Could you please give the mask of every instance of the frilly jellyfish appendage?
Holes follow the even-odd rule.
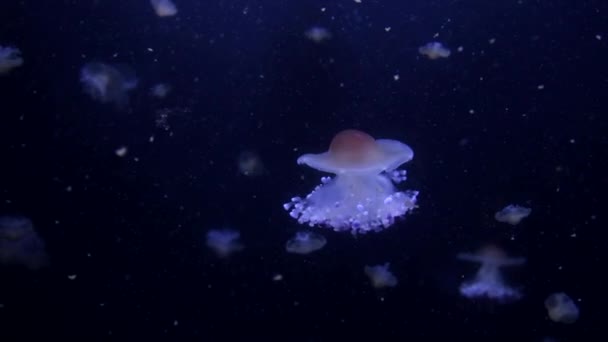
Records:
[[[376,140],[361,131],[347,130],[338,134],[332,142],[329,151],[321,154],[309,154],[301,156],[298,160],[298,164],[304,164],[321,171],[335,173],[335,178],[323,177],[321,183],[305,198],[295,197],[283,206],[295,220],[302,224],[328,227],[336,231],[350,231],[354,234],[383,230],[393,225],[396,219],[405,215],[416,207],[418,191],[397,191],[394,184],[405,181],[407,172],[397,169],[400,165],[412,159],[413,151],[406,145],[398,141],[382,139]]]

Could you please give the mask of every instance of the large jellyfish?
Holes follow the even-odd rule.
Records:
[[[129,68],[123,65],[112,65],[96,62],[92,62],[84,65],[81,70],[80,79],[83,84],[85,92],[90,95],[93,99],[103,103],[112,103],[121,108],[128,104],[128,91],[135,88],[138,82],[133,71]]]
[[[549,316],[553,321],[566,324],[570,324],[576,322],[579,316],[579,310],[577,306],[571,298],[566,294],[562,292],[550,294],[544,303],[546,308]]]
[[[523,219],[530,215],[532,209],[517,205],[508,205],[500,211],[495,213],[495,218],[498,222],[507,223],[512,225],[516,225],[520,223]]]
[[[327,241],[325,237],[319,234],[307,231],[301,231],[296,233],[294,237],[288,240],[285,246],[287,252],[299,254],[308,254],[318,250],[322,248],[326,245]]]
[[[45,250],[45,246],[43,241],[35,231],[31,220],[25,217],[19,216],[4,216],[0,218],[0,263],[12,265],[22,265],[32,270],[37,270],[47,265],[48,261],[48,257]]]
[[[229,256],[235,252],[239,251],[243,249],[243,245],[239,242],[240,234],[239,232],[234,230],[228,229],[224,229],[220,230],[210,230],[207,234],[206,238],[207,238],[206,242],[207,246],[213,250],[219,257],[224,258]]]
[[[413,158],[413,150],[407,145],[396,140],[380,139],[376,140],[366,133],[356,130],[346,130],[337,134],[333,139],[327,152],[316,154],[306,154],[298,158],[297,162],[321,171],[335,174],[335,178],[325,177],[321,179],[322,183],[304,198],[295,197],[283,207],[301,224],[329,227],[335,231],[350,231],[354,234],[380,231],[393,225],[395,218],[403,216],[415,207],[418,191],[397,192],[393,183],[399,183],[406,180],[406,171],[396,169]]]
[[[0,74],[7,73],[14,68],[21,66],[23,63],[23,58],[20,56],[21,52],[18,48],[8,46],[6,47],[0,46]]]
[[[386,263],[382,265],[369,266],[365,266],[364,269],[365,274],[369,277],[372,283],[373,287],[377,288],[392,287],[396,286],[398,282],[397,278],[389,271],[390,263]]]
[[[512,266],[521,265],[525,262],[525,258],[508,258],[502,250],[495,246],[486,246],[480,250],[477,254],[461,253],[456,256],[461,260],[480,263],[482,264],[473,280],[464,282],[460,287],[460,293],[467,298],[486,298],[504,301],[516,300],[521,298],[521,293],[516,289],[504,284],[499,268],[505,266]]]

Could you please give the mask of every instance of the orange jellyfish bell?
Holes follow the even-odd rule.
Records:
[[[318,170],[337,174],[350,173],[380,173],[384,171],[391,171],[413,158],[413,152],[411,148],[405,144],[395,140],[383,139],[375,139],[367,133],[353,129],[349,129],[339,132],[332,140],[328,152],[317,154],[305,154],[298,159],[298,164],[305,164]]]

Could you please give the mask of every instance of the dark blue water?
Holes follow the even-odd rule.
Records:
[[[427,340],[437,336],[451,340],[540,341],[549,336],[561,341],[587,341],[606,334],[599,325],[606,302],[603,279],[607,143],[606,90],[608,83],[608,5],[602,1],[331,1],[211,1],[175,0],[180,12],[174,17],[158,18],[147,1],[7,1],[0,13],[0,45],[19,47],[25,64],[0,77],[0,215],[22,215],[31,218],[49,253],[49,267],[35,271],[10,264],[0,267],[0,340],[16,341],[39,337],[86,341],[144,339],[226,341],[266,340],[315,341],[372,339],[380,341]],[[295,163],[300,154],[325,150],[334,134],[346,128],[362,129],[376,137],[405,141],[415,152],[404,187],[419,190],[419,209],[383,232],[361,236],[321,230],[329,242],[321,251],[305,256],[285,253],[284,244],[300,227],[281,206],[293,196],[307,194],[323,174]],[[522,300],[506,304],[468,300],[457,293],[461,281],[474,275],[475,267],[455,260],[456,253],[474,250],[487,243],[495,243],[513,255],[527,258],[526,266],[506,272],[510,282],[523,286]],[[130,66],[140,80],[123,109],[97,102],[85,93],[79,79],[82,66],[93,60]],[[220,260],[204,245],[207,230],[225,228],[240,230],[245,250]],[[580,319],[570,326],[549,320],[543,300],[556,290],[568,293],[581,309]],[[388,262],[400,282],[394,289],[374,290],[363,271],[363,266]],[[532,207],[532,215],[514,227],[494,221],[494,213],[512,202]],[[236,162],[243,151],[254,151],[264,164],[265,172],[256,178],[242,175]],[[436,39],[453,50],[449,58],[431,61],[418,53],[418,47]],[[333,38],[318,45],[303,35],[314,24],[330,30]],[[149,88],[160,82],[171,84],[172,90],[164,100],[150,97]],[[127,146],[128,155],[119,158],[114,151]]]

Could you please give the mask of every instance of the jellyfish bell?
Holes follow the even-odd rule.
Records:
[[[162,17],[168,17],[176,15],[178,11],[177,6],[170,0],[150,0],[150,2],[157,16]]]
[[[376,140],[368,134],[361,131],[350,129],[338,133],[332,140],[328,151],[320,154],[306,154],[297,159],[298,164],[304,164],[317,170],[336,174],[379,173],[392,170],[409,161],[413,158],[413,150],[408,146],[398,141],[386,139],[380,139]]]
[[[91,98],[102,103],[111,103],[115,105],[120,109],[127,105],[129,100],[128,92],[136,87],[138,82],[134,72],[130,67],[123,65],[113,65],[97,62],[91,62],[84,65],[81,70],[80,79],[83,85],[83,89]]]
[[[328,227],[338,231],[350,231],[354,234],[372,231],[379,231],[392,226],[396,218],[403,216],[415,208],[418,191],[409,191],[401,192],[396,190],[394,184],[406,181],[406,171],[396,169],[413,158],[413,150],[402,142],[386,139],[375,139],[366,133],[350,129],[338,133],[333,139],[327,152],[316,154],[306,154],[298,158],[298,164],[305,165],[317,170],[335,174],[334,178],[326,177],[322,178],[322,184],[316,187],[306,198],[295,197],[283,207],[289,211],[291,216],[303,224]]]
[[[394,287],[398,284],[398,280],[394,275],[389,269],[391,263],[386,263],[382,265],[369,266],[365,266],[364,269],[365,274],[369,277],[373,287],[377,288]]]
[[[530,215],[532,210],[533,209],[517,205],[508,205],[501,210],[495,213],[495,217],[496,221],[513,225],[519,224],[522,220]]]
[[[29,218],[20,216],[2,216],[0,219],[0,264],[13,265],[21,265],[26,267],[31,270],[38,270],[48,265],[48,257],[45,248],[44,242],[40,237],[35,230],[32,222]]]
[[[552,294],[548,296],[544,303],[551,321],[552,320],[555,322],[567,324],[571,324],[577,321],[580,314],[579,309],[575,303],[566,293],[562,292],[558,292]]]

